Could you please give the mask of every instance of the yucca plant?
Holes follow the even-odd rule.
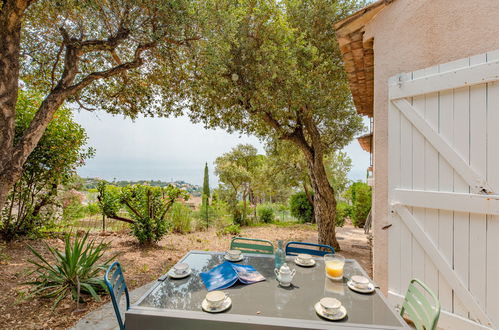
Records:
[[[45,243],[55,262],[51,263],[30,245],[29,248],[36,258],[28,261],[36,267],[30,274],[37,274],[36,280],[27,283],[35,286],[31,294],[38,297],[55,299],[53,308],[57,307],[61,300],[71,293],[72,299],[76,301],[76,309],[78,309],[83,294],[89,295],[96,301],[100,301],[100,294],[105,293],[106,289],[102,275],[116,255],[102,262],[104,251],[107,245],[103,242],[97,243],[94,239],[88,240],[88,232],[79,238],[77,235],[71,243],[71,233],[67,233],[64,238],[65,248],[62,252],[52,247]]]

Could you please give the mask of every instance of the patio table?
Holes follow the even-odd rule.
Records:
[[[246,254],[240,264],[249,264],[266,277],[265,281],[247,285],[238,283],[224,290],[232,299],[232,306],[225,312],[215,314],[202,311],[201,304],[207,292],[199,273],[205,272],[224,262],[224,254],[216,252],[191,251],[179,261],[190,265],[193,274],[183,279],[166,279],[160,280],[126,312],[125,320],[126,329],[235,329],[239,330],[254,329],[364,329],[405,329],[409,328],[401,318],[388,304],[379,290],[369,294],[361,294],[351,291],[346,284],[346,278],[342,281],[332,281],[325,276],[323,258],[316,258],[316,266],[308,268],[296,266],[292,261],[292,257],[287,257],[288,264],[297,271],[290,288],[279,287],[274,271],[274,259],[272,255]],[[340,321],[326,321],[316,314],[314,306],[323,296],[336,297],[347,308],[348,316]],[[367,275],[355,260],[346,259],[344,275],[347,279],[353,275]]]

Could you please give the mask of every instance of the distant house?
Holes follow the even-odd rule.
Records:
[[[410,279],[416,277],[427,283],[438,296],[444,310],[439,325],[446,329],[478,329],[484,326],[499,328],[499,196],[499,0],[385,0],[375,2],[336,24],[337,35],[357,112],[371,119],[371,133],[359,138],[362,148],[372,153],[373,210],[373,233],[374,277],[393,304],[400,303]]]
[[[185,202],[185,205],[189,206],[190,208],[194,210],[198,210],[200,207],[202,203],[202,198],[199,196],[195,196],[191,195],[189,199]]]

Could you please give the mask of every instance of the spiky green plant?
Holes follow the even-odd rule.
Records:
[[[76,301],[76,309],[78,309],[83,294],[89,295],[96,301],[100,301],[100,294],[106,292],[106,288],[104,283],[102,273],[116,256],[114,255],[108,259],[102,262],[104,251],[107,245],[102,242],[97,243],[94,239],[88,240],[88,232],[79,238],[77,235],[71,243],[71,233],[66,234],[64,240],[65,246],[64,251],[60,251],[52,247],[45,243],[47,248],[55,262],[51,263],[43,256],[31,246],[28,247],[36,258],[28,261],[36,267],[30,274],[37,274],[36,280],[27,283],[35,286],[32,291],[33,296],[44,298],[55,298],[53,308],[57,307],[61,300],[71,293],[72,299]]]

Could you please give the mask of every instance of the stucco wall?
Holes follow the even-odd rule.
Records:
[[[366,27],[365,39],[374,38],[374,55],[375,69],[374,90],[374,179],[375,177],[373,216],[374,248],[374,280],[387,292],[387,239],[388,232],[380,228],[388,223],[388,205],[387,201],[388,187],[387,171],[388,159],[387,145],[388,91],[387,78],[402,72],[408,72],[428,67],[493,50],[499,49],[499,0],[396,0],[373,19]]]

